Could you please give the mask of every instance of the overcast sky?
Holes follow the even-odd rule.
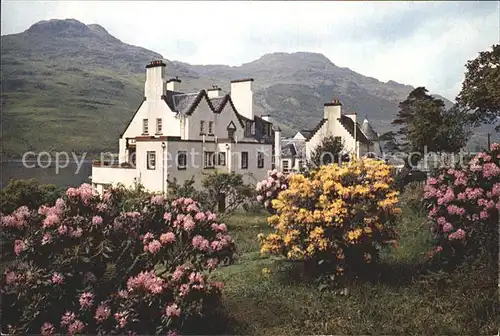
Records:
[[[466,61],[476,57],[479,51],[487,50],[500,41],[500,1],[449,2],[329,2],[271,2],[263,1],[241,2],[184,2],[162,1],[153,2],[89,1],[1,1],[1,21],[2,35],[22,32],[39,20],[74,18],[87,24],[98,23],[123,42],[144,47],[160,53],[166,58],[196,64],[216,64],[239,65],[254,60],[267,53],[305,51],[322,53],[337,65],[383,81],[393,80],[415,86],[426,86],[432,93],[440,93],[452,101],[461,87]]]

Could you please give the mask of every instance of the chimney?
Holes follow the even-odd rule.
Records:
[[[250,78],[248,79],[235,80],[231,81],[231,91],[230,93],[232,101],[238,113],[251,120],[255,119],[254,118],[253,105],[253,98],[252,83],[255,79]]]
[[[180,92],[180,85],[181,81],[177,76],[174,78],[172,78],[167,81],[167,90],[169,91]]]
[[[335,125],[337,124],[337,120],[341,117],[342,111],[342,106],[341,102],[337,99],[335,99],[331,102],[327,103],[324,104],[324,119],[328,119],[327,126],[327,135],[330,135],[335,133]]]
[[[146,99],[151,101],[160,100],[162,96],[166,91],[166,82],[165,78],[166,74],[166,65],[162,60],[157,60],[149,63],[146,67],[145,95]]]
[[[354,113],[346,114],[346,116],[353,120],[354,124],[356,124],[356,119],[357,115],[354,111]]]
[[[278,170],[278,171],[282,171],[281,162],[282,147],[281,146],[281,130],[278,126],[274,131],[274,160],[275,164],[274,168]]]
[[[213,85],[212,88],[211,88],[207,90],[207,94],[209,99],[214,98],[216,98],[220,96],[221,88],[220,88],[215,85]]]

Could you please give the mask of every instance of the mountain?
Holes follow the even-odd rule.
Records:
[[[87,25],[74,19],[43,21],[36,23],[23,33],[1,36],[2,50],[2,131],[1,138],[4,156],[19,156],[26,151],[78,151],[96,152],[117,150],[117,138],[142,100],[145,75],[144,65],[153,59],[164,58],[159,54],[143,48],[126,44],[108,33],[102,26],[94,24]],[[361,119],[368,116],[378,132],[388,130],[390,122],[396,114],[398,102],[404,100],[413,87],[391,81],[385,83],[336,65],[322,54],[304,52],[267,54],[252,62],[233,67],[224,65],[192,65],[181,62],[167,60],[167,71],[170,76],[179,76],[183,91],[197,90],[217,85],[227,92],[230,80],[245,77],[254,77],[254,95],[257,110],[271,114],[289,136],[297,129],[312,128],[322,116],[324,103],[335,97],[341,100],[346,111],[356,111]]]

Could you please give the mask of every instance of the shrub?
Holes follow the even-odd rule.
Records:
[[[397,206],[397,192],[391,189],[390,167],[380,161],[368,159],[361,161],[353,161],[342,166],[334,164],[322,167],[309,178],[299,174],[290,176],[288,189],[280,192],[276,200],[271,201],[276,214],[268,218],[268,222],[275,231],[266,236],[260,235],[261,245],[261,252],[282,256],[287,260],[304,261],[306,270],[314,275],[327,275],[331,278],[349,272],[361,271],[364,265],[377,262],[380,248],[395,241],[396,235],[393,227],[400,210]]]
[[[424,213],[425,209],[424,196],[424,186],[418,182],[414,182],[407,185],[404,189],[401,195],[400,199],[402,206],[405,206],[415,213],[420,214]]]
[[[194,187],[195,182],[194,177],[184,181],[183,185],[179,185],[175,179],[168,182],[169,193],[169,197],[190,197],[199,200],[203,207],[214,212],[229,214],[233,212],[245,203],[252,195],[252,190],[250,186],[244,183],[242,174],[233,173],[222,173],[216,171],[203,179],[202,183],[202,188],[198,190]],[[225,205],[224,209],[218,208],[223,197],[225,201]]]
[[[266,180],[261,181],[256,184],[256,198],[257,202],[263,204],[264,208],[271,213],[274,213],[274,209],[272,206],[272,200],[276,199],[281,191],[288,189],[288,176],[274,169],[275,170],[268,171],[268,176]]]
[[[321,166],[326,165],[333,163],[339,163],[341,158],[341,153],[343,149],[343,143],[339,137],[329,136],[324,138],[321,142],[312,152],[307,162],[308,169],[313,170],[317,169]]]
[[[83,185],[78,188],[69,188],[64,198],[58,199],[52,207],[43,206],[33,210],[23,206],[10,215],[2,217],[2,227],[14,244],[15,260],[6,267],[2,285],[2,332],[16,334],[51,334],[55,333],[116,334],[130,333],[157,334],[184,330],[192,319],[211,311],[216,307],[220,293],[220,284],[210,282],[208,276],[217,265],[231,261],[235,247],[225,225],[218,223],[214,213],[201,211],[198,203],[189,198],[181,198],[168,203],[160,196],[152,195],[133,211],[123,212],[119,207],[123,200],[123,190],[113,188],[101,197],[94,194],[90,185]]]
[[[493,144],[490,152],[478,153],[464,169],[441,169],[435,177],[430,178],[425,188],[425,198],[429,205],[430,210],[428,215],[435,244],[435,250],[430,251],[435,260],[442,260],[451,267],[454,267],[468,257],[473,257],[479,255],[485,255],[494,260],[498,253],[498,214],[500,207],[500,144]]]
[[[6,214],[12,212],[19,207],[23,205],[27,206],[31,208],[36,208],[44,204],[53,203],[63,193],[55,185],[49,184],[41,184],[34,179],[28,179],[26,180],[10,180],[6,186],[0,192],[0,213]]]

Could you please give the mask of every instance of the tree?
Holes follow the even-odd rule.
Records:
[[[324,138],[318,146],[313,150],[307,163],[307,164],[310,169],[318,168],[323,165],[327,165],[333,163],[339,162],[340,154],[343,149],[343,143],[339,137],[329,136]]]
[[[458,104],[462,107],[471,110],[469,117],[471,122],[476,126],[482,123],[488,123],[490,124],[499,123],[500,119],[500,45],[492,45],[492,50],[480,52],[477,58],[473,60],[469,60],[466,65],[465,77],[461,90],[456,99]],[[500,132],[500,124],[498,124],[495,129]]]
[[[465,110],[458,106],[454,106],[450,109],[446,110],[444,103],[441,99],[437,99],[428,94],[425,87],[418,87],[409,94],[407,99],[399,104],[399,111],[392,124],[399,127],[398,132],[389,134],[401,136],[403,141],[400,144],[400,149],[407,152],[412,152],[423,153],[425,149],[428,152],[456,152],[465,145],[469,131],[470,131]]]
[[[248,199],[252,196],[253,190],[250,186],[244,183],[242,174],[230,173],[221,173],[216,171],[216,172],[207,176],[202,182],[203,191],[206,195],[206,198],[204,202],[209,209],[215,212],[218,210],[227,214],[234,211]],[[224,202],[224,208],[220,210],[219,205],[223,198]]]

